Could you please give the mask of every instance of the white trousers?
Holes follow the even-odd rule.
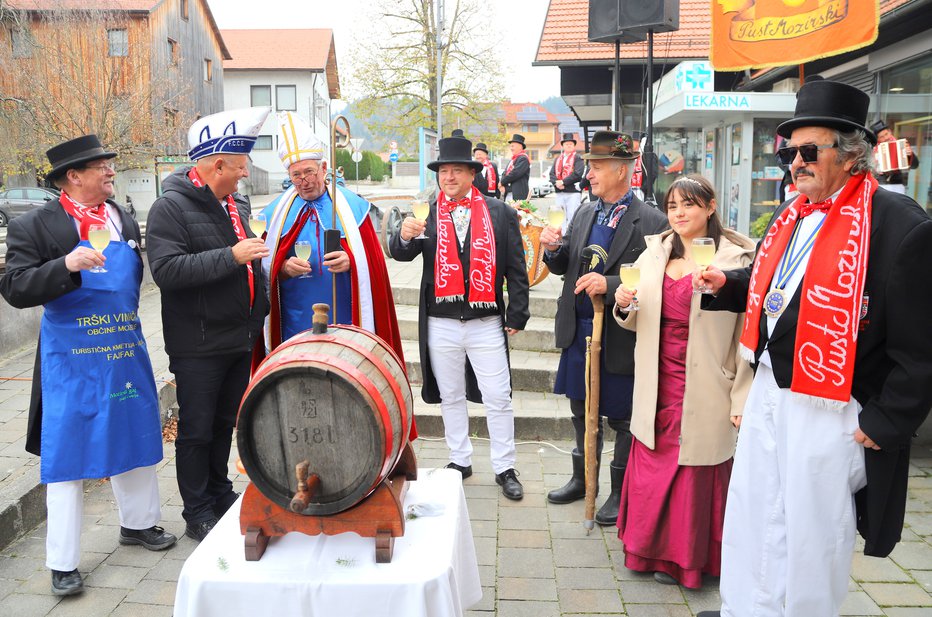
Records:
[[[500,315],[462,322],[456,319],[428,317],[428,347],[431,365],[439,389],[446,442],[450,451],[450,458],[453,463],[464,466],[470,465],[473,448],[469,436],[469,424],[466,395],[465,363],[468,358],[475,373],[486,412],[487,426],[491,441],[490,456],[494,473],[498,474],[514,467],[516,458],[514,439],[514,425],[509,366],[507,360],[502,320]]]
[[[65,572],[77,569],[80,559],[80,540],[83,511],[83,479],[47,484],[47,555],[46,566],[51,569]],[[155,465],[134,469],[109,478],[118,507],[121,526],[131,529],[147,529],[157,524],[161,517],[158,481]]]
[[[859,405],[852,398],[841,412],[819,408],[800,400],[788,390],[777,387],[771,367],[761,363],[755,376],[742,419],[726,506],[720,588],[723,617],[836,617],[847,591],[856,533],[854,493],[866,484],[863,447],[853,440],[858,424]]]
[[[565,214],[565,219],[561,231],[565,232],[575,213],[581,202],[582,193],[576,192],[556,192],[555,194],[557,207],[564,210]]]

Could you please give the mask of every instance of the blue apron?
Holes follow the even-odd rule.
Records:
[[[576,326],[574,340],[561,354],[554,390],[555,394],[565,394],[567,398],[584,401],[586,397],[585,365],[586,361],[586,337],[592,335],[594,310],[588,294],[575,297]],[[616,419],[629,419],[631,414],[633,391],[633,376],[615,374],[607,371],[605,339],[603,335],[601,358],[600,404],[599,409],[600,415]],[[608,252],[617,229],[604,225],[593,225],[588,241],[588,245],[597,244]],[[603,273],[604,264],[599,263],[593,272]],[[610,312],[606,310],[605,319],[612,319]]]
[[[137,312],[142,274],[142,260],[125,241],[111,242],[105,250],[107,273],[81,272],[82,286],[45,305],[41,326],[40,351],[42,385],[41,480],[45,483],[107,477],[159,462],[163,458],[158,399],[151,365]],[[90,246],[85,239],[79,245]]]

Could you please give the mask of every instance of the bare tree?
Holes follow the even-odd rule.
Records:
[[[117,152],[121,168],[148,167],[155,155],[179,151],[183,143],[183,128],[190,123],[183,110],[191,110],[186,87],[169,81],[168,73],[153,64],[146,21],[123,11],[95,9],[65,9],[38,11],[15,10],[0,2],[0,93],[0,157],[0,173],[42,176],[48,170],[45,149],[81,134],[96,133],[107,148]]]
[[[392,135],[404,144],[414,144],[417,127],[436,127],[437,44],[435,10],[435,0],[380,0],[375,9],[376,17],[369,22],[377,25],[378,31],[363,39],[353,54],[354,69],[351,73],[349,90],[354,93],[356,114],[370,118],[370,128],[374,133]],[[502,100],[503,80],[495,54],[491,14],[482,12],[482,4],[477,0],[446,0],[445,21],[441,59],[442,79],[443,127],[472,128],[470,138],[492,141],[499,136],[501,126],[496,114]]]

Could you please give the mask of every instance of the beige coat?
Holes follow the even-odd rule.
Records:
[[[751,366],[738,355],[738,344],[743,324],[744,315],[722,311],[703,311],[699,309],[700,296],[694,293],[691,304],[686,355],[686,379],[681,426],[679,464],[692,466],[720,464],[734,455],[737,433],[730,421],[731,415],[741,415],[753,376]],[[631,431],[636,438],[650,449],[655,448],[655,420],[657,407],[660,324],[664,273],[672,250],[672,230],[646,237],[647,248],[637,260],[641,276],[637,294],[640,310],[624,314],[615,306],[614,317],[623,327],[636,331],[635,374]],[[726,229],[712,264],[723,270],[747,266],[754,259],[755,245],[749,238]]]

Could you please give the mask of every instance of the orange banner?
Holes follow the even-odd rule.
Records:
[[[879,0],[711,0],[712,12],[712,35],[710,60],[715,70],[730,71],[805,63],[816,59],[843,53],[869,45],[877,39],[879,16]]]

